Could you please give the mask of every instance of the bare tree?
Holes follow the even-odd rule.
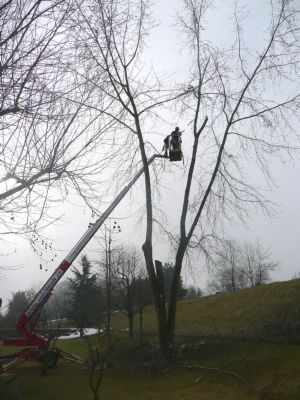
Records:
[[[213,278],[212,281],[212,285],[216,291],[233,291],[244,288],[258,286],[271,280],[270,274],[278,268],[278,263],[272,261],[271,259],[269,250],[264,248],[260,242],[253,243],[245,242],[243,246],[239,245],[236,241],[230,240],[225,240],[219,248],[212,271]]]
[[[290,141],[296,138],[293,122],[299,110],[299,87],[283,96],[277,93],[270,101],[268,97],[269,90],[281,87],[282,82],[298,77],[300,56],[297,17],[299,9],[292,1],[281,0],[270,3],[270,18],[267,32],[264,37],[265,41],[260,48],[251,49],[243,41],[242,17],[236,9],[234,14],[236,38],[233,45],[225,50],[214,47],[205,37],[205,18],[213,2],[205,0],[184,0],[179,19],[180,26],[187,39],[185,43],[193,53],[193,73],[187,85],[191,92],[185,99],[185,111],[190,115],[194,140],[191,161],[189,165],[180,223],[180,230],[175,267],[175,272],[168,313],[168,332],[171,349],[174,342],[176,307],[176,294],[184,257],[191,243],[201,236],[201,227],[214,226],[222,216],[236,215],[243,219],[249,216],[249,207],[255,206],[268,212],[268,203],[256,186],[245,173],[245,162],[252,159],[265,177],[271,179],[269,159],[276,154],[286,153],[290,156],[293,151]]]
[[[100,171],[105,171],[105,161],[110,157],[108,149],[104,158],[104,132],[109,133],[111,125],[99,111],[91,112],[86,116],[87,107],[83,105],[92,94],[91,89],[75,76],[70,66],[75,64],[75,60],[72,56],[73,43],[67,40],[67,22],[72,14],[74,3],[60,0],[43,1],[39,0],[14,0],[3,3],[0,8],[0,85],[1,89],[0,100],[0,210],[1,234],[33,232],[53,221],[48,212],[51,201],[64,200],[72,193],[81,195],[89,206],[93,208],[93,202],[99,198],[96,193],[100,183],[98,175]]]
[[[247,286],[245,275],[244,271],[242,270],[241,251],[240,247],[235,241],[231,240],[227,240],[223,242],[223,246],[219,250],[217,254],[215,265],[213,269],[213,277],[214,275],[213,284],[214,288],[218,291],[235,291],[242,288]]]
[[[109,221],[109,227],[105,226],[104,235],[98,241],[102,249],[102,259],[98,263],[100,267],[100,289],[103,293],[103,301],[104,321],[106,335],[109,339],[111,336],[111,318],[113,310],[115,306],[114,294],[114,290],[115,270],[117,269],[119,258],[120,247],[118,246],[115,247],[113,244],[114,235],[120,233],[121,229],[120,225],[115,221],[112,227]]]
[[[139,311],[141,311],[142,303],[138,298],[139,296],[139,280],[138,276],[141,268],[141,257],[137,249],[133,248],[121,248],[118,253],[118,261],[114,270],[115,278],[115,285],[114,289],[116,296],[116,300],[118,303],[118,307],[122,313],[124,313],[128,319],[128,333],[129,339],[133,339],[133,323],[135,314]]]
[[[271,279],[270,274],[278,268],[278,263],[272,261],[270,257],[270,253],[268,249],[263,248],[261,242],[257,241],[255,244],[245,243],[242,249],[241,253],[241,257],[242,269],[248,281],[248,285],[254,287],[269,282]]]
[[[0,7],[1,35],[0,43],[1,65],[1,98],[0,117],[8,115],[12,118],[24,113],[28,115],[34,113],[35,108],[40,106],[46,92],[51,93],[51,79],[44,79],[46,59],[51,65],[55,61],[55,57],[58,53],[50,54],[53,50],[53,43],[61,33],[62,24],[68,13],[68,8],[62,7],[62,1],[58,0],[43,2],[39,0],[15,0],[6,2]],[[48,71],[50,75],[54,72],[51,67]]]
[[[161,294],[160,290],[163,286],[160,281],[162,275],[158,274],[154,265],[152,244],[153,222],[152,188],[147,154],[154,151],[152,146],[147,143],[147,118],[151,120],[156,116],[156,109],[171,100],[170,91],[163,91],[159,81],[151,69],[146,72],[141,63],[141,57],[146,37],[152,25],[150,14],[150,1],[131,0],[119,1],[113,0],[109,2],[98,0],[100,1],[82,2],[78,5],[78,11],[74,19],[78,28],[76,32],[79,52],[86,61],[85,73],[93,87],[98,88],[99,93],[106,93],[110,101],[110,108],[102,111],[113,119],[122,131],[118,134],[118,143],[122,145],[123,159],[116,171],[122,171],[123,180],[128,179],[128,173],[132,174],[141,164],[144,168],[144,174],[146,205],[146,237],[143,248],[147,269],[159,322],[159,333],[161,348],[166,348],[167,344],[165,331],[166,323],[166,313],[165,304],[161,300]],[[98,75],[102,77],[101,82]]]
[[[93,394],[93,399],[98,400],[101,398],[99,393],[104,374],[105,366],[109,358],[113,351],[113,346],[110,342],[106,343],[105,338],[100,332],[98,332],[97,339],[96,343],[91,341],[88,336],[84,337],[87,347],[88,351],[89,377],[89,386]]]
[[[145,169],[144,175],[146,207],[146,235],[143,249],[157,313],[159,337],[162,354],[168,356],[172,354],[174,346],[177,295],[182,267],[189,247],[202,246],[202,238],[207,236],[208,228],[212,231],[222,218],[236,215],[243,219],[248,217],[251,206],[270,212],[270,205],[246,172],[247,163],[254,160],[257,168],[271,182],[269,160],[275,155],[292,155],[293,149],[291,143],[295,131],[293,123],[299,113],[299,92],[296,84],[288,94],[276,93],[283,83],[299,76],[299,33],[297,21],[298,8],[293,1],[279,0],[270,3],[270,20],[263,44],[258,48],[252,49],[244,42],[242,25],[243,19],[238,10],[234,12],[235,36],[233,45],[225,49],[214,46],[205,36],[205,20],[213,2],[208,0],[182,0],[183,8],[179,14],[179,29],[185,48],[192,53],[191,77],[182,87],[180,92],[173,96],[170,91],[164,92],[153,75],[145,76],[140,62],[144,43],[151,25],[149,1],[130,0],[105,2],[100,0],[78,3],[78,11],[74,19],[78,28],[76,32],[79,50],[86,61],[84,72],[92,86],[108,96],[111,107],[102,112],[109,116],[127,133],[124,153],[132,165],[138,165],[137,156]],[[164,299],[161,264],[153,262],[153,210],[152,181],[147,161],[148,147],[145,119],[155,116],[158,107],[175,98],[185,116],[190,123],[193,141],[184,194],[178,235],[173,235],[176,251],[174,277],[167,309]],[[119,143],[124,143],[124,136],[119,135]],[[269,101],[271,91],[274,95]]]
[[[145,269],[141,269],[143,270],[140,270],[137,278],[137,305],[139,317],[139,339],[141,344],[143,341],[143,322],[144,322],[143,318],[144,310],[145,306],[149,305],[153,303],[150,284],[149,280],[147,277],[147,273]]]

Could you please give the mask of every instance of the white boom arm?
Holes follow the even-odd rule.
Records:
[[[18,330],[31,341],[34,341],[33,336],[37,336],[31,332],[30,332],[25,329],[25,325],[28,321],[40,308],[48,299],[54,287],[69,268],[75,259],[95,234],[112,212],[138,179],[144,172],[144,166],[141,169],[113,201],[100,217],[86,232],[56,269],[41,289],[35,296],[27,308],[20,317],[16,325]],[[155,158],[165,158],[163,155],[155,154],[148,160],[148,166],[153,162]]]

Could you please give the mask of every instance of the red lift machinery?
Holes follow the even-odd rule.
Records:
[[[54,288],[79,254],[91,239],[123,198],[138,179],[144,173],[144,166],[124,188],[100,217],[85,233],[74,247],[56,269],[36,295],[17,321],[16,328],[22,337],[16,338],[8,338],[3,340],[3,345],[10,346],[25,347],[18,352],[8,355],[0,355],[0,374],[6,372],[11,368],[24,361],[33,359],[41,361],[47,356],[47,363],[50,368],[55,366],[59,358],[63,358],[72,361],[85,363],[81,358],[57,348],[49,349],[49,339],[41,335],[34,330],[36,324],[39,318],[42,308],[51,295]],[[155,158],[169,158],[159,154],[154,154],[148,161],[148,166],[153,162]],[[180,161],[182,158],[181,148],[180,154],[176,154],[176,157],[169,157],[171,161]],[[31,321],[30,329],[25,326]]]

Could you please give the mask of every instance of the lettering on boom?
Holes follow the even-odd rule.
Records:
[[[29,308],[25,313],[26,316],[29,317],[35,312],[38,306],[51,291],[56,283],[64,273],[61,269],[58,269],[49,279],[48,281],[37,296],[36,298]]]

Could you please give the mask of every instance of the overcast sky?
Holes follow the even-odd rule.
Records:
[[[273,172],[276,179],[277,187],[269,193],[270,199],[278,205],[278,217],[271,219],[258,215],[243,225],[235,220],[231,225],[227,224],[226,232],[229,237],[242,241],[253,241],[260,239],[265,247],[269,247],[273,260],[280,262],[280,270],[273,274],[273,278],[279,280],[286,280],[291,278],[295,273],[300,272],[300,266],[298,262],[300,229],[300,191],[299,187],[300,161],[296,159],[293,164],[284,166],[274,161]],[[51,237],[49,243],[53,241],[52,250],[43,251],[42,257],[49,262],[41,261],[40,254],[34,254],[26,241],[10,237],[2,241],[2,253],[7,255],[2,257],[1,265],[5,267],[16,266],[17,270],[7,271],[2,271],[0,278],[0,296],[6,305],[12,291],[25,290],[33,286],[37,288],[41,286],[71,249],[84,232],[92,219],[88,210],[84,208],[80,201],[76,200],[80,206],[61,204],[54,212],[58,214],[62,213],[66,216],[63,221],[48,231]],[[185,52],[178,54],[176,50],[177,40],[173,17],[176,15],[175,8],[179,1],[161,0],[156,2],[155,11],[156,19],[160,20],[161,24],[154,32],[150,39],[150,47],[147,53],[147,59],[152,60],[153,64],[160,74],[164,71],[170,78],[180,80],[185,76],[188,63]],[[143,184],[142,179],[134,190],[135,194],[123,202],[113,215],[113,219],[118,221],[122,228],[122,233],[113,237],[113,241],[116,245],[123,241],[129,243],[133,242],[139,247],[143,241],[143,227],[137,224],[138,210],[143,204]],[[214,22],[210,25],[209,34],[212,41],[217,41],[220,45],[225,44],[232,34],[231,27],[226,16],[232,9],[232,1],[216,1],[217,7],[214,14]],[[267,2],[260,0],[251,0],[256,17],[251,18],[252,33],[250,40],[250,45],[259,45],[260,33],[264,25],[264,20]],[[177,188],[168,187],[167,201],[172,207],[176,207],[178,191],[182,190],[181,181],[182,173],[179,167],[172,166],[173,177],[172,182]],[[204,288],[207,275],[203,267],[196,266],[192,274],[190,270],[185,270],[185,279]],[[156,239],[155,258],[160,258],[163,262],[172,261],[168,248],[162,245],[160,240]],[[157,130],[155,138],[157,147],[161,147],[164,136],[170,133],[173,124],[169,123]],[[183,129],[189,130],[187,126],[182,125],[180,118],[175,117],[174,126],[178,125]],[[90,249],[94,249],[99,246],[94,240],[90,245]],[[97,257],[96,252],[91,252],[93,258]],[[189,146],[187,139],[184,146]],[[133,198],[137,202],[133,206]],[[171,221],[172,217],[172,211],[169,215]],[[163,184],[168,185],[164,180]]]

